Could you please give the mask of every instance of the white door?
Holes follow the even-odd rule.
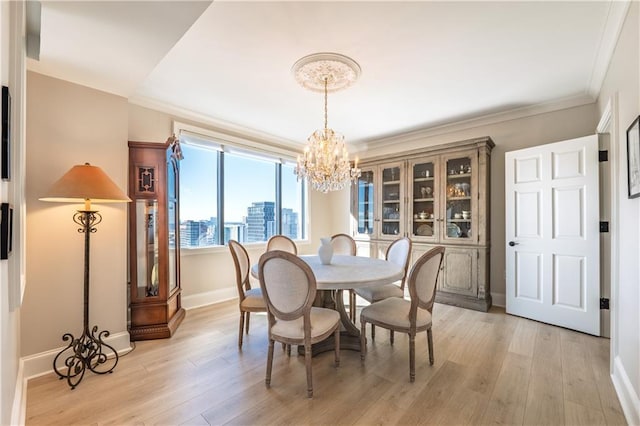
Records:
[[[599,240],[598,138],[594,135],[505,153],[506,253],[506,309],[508,313],[596,335],[600,335]]]

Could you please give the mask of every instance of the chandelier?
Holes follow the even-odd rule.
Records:
[[[298,156],[295,170],[298,180],[307,179],[313,189],[326,193],[331,191],[344,189],[350,182],[355,180],[361,175],[361,171],[357,167],[357,158],[352,168],[349,159],[349,155],[344,142],[344,136],[329,128],[327,124],[327,99],[329,91],[336,91],[347,87],[357,80],[360,73],[360,67],[356,62],[346,56],[333,53],[319,53],[303,57],[294,64],[292,71],[296,80],[304,87],[313,91],[324,91],[324,128],[315,131],[309,138],[303,154]]]

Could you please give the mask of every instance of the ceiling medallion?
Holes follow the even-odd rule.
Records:
[[[333,53],[318,53],[303,57],[293,65],[292,70],[295,79],[304,87],[310,90],[324,93],[324,128],[316,131],[309,137],[303,155],[298,156],[295,172],[298,179],[306,179],[313,189],[326,193],[331,191],[344,189],[350,181],[355,181],[361,175],[361,171],[357,167],[357,158],[353,167],[349,160],[349,155],[344,143],[344,137],[328,127],[327,92],[335,91],[348,87],[359,77],[361,70],[358,64],[346,56]]]
[[[326,77],[327,83],[327,92],[334,92],[348,87],[356,81],[361,73],[361,69],[357,62],[346,56],[335,53],[314,53],[306,56],[295,62],[292,68],[292,72],[296,81],[307,89],[317,92],[324,92],[325,88],[324,82]]]

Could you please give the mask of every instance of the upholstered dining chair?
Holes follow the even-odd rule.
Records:
[[[278,234],[273,236],[268,240],[267,245],[266,251],[271,251],[278,250],[285,251],[292,254],[297,255],[297,247],[294,241],[287,236]]]
[[[236,275],[236,281],[239,298],[240,319],[238,343],[239,348],[242,349],[243,337],[243,329],[246,323],[246,333],[249,334],[250,312],[266,312],[266,305],[260,288],[251,288],[249,276],[250,268],[250,263],[248,254],[245,248],[238,242],[234,240],[229,240],[228,245],[234,262]]]
[[[356,251],[357,249],[355,241],[350,235],[342,233],[331,235],[331,243],[334,255],[341,255],[356,256]],[[353,290],[349,289],[349,316],[352,321],[355,322],[356,301],[356,296]]]
[[[396,297],[391,297],[363,308],[360,315],[361,327],[361,358],[364,363],[366,355],[366,339],[365,335],[366,323],[379,326],[391,330],[409,334],[410,382],[415,382],[415,337],[418,332],[426,331],[427,335],[430,365],[434,364],[434,354],[432,332],[432,315],[438,276],[440,271],[445,250],[443,246],[436,246],[420,257],[414,265],[409,275],[408,281],[410,300]]]
[[[391,297],[400,298],[404,298],[405,281],[407,273],[411,251],[412,243],[409,238],[406,237],[395,240],[387,249],[385,255],[386,260],[402,267],[404,273],[398,284],[393,283],[379,286],[358,288],[354,290],[355,293],[370,303],[375,303]],[[375,326],[371,325],[371,337],[375,340]],[[391,345],[394,341],[394,333],[391,329],[390,336]]]
[[[337,311],[312,306],[316,293],[316,279],[310,267],[301,259],[290,253],[278,250],[267,252],[261,256],[259,263],[260,285],[267,304],[269,345],[265,383],[270,388],[274,346],[274,342],[278,341],[288,345],[304,345],[307,381],[307,396],[313,398],[312,373],[312,360],[311,345],[324,340],[333,334],[335,341],[335,365],[340,366],[340,317]]]

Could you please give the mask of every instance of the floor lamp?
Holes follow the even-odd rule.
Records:
[[[104,203],[118,203],[131,201],[105,173],[101,168],[86,163],[73,167],[57,181],[52,186],[41,200],[55,202],[84,202],[84,209],[76,212],[73,217],[74,222],[79,225],[78,232],[84,234],[84,324],[83,331],[80,337],[76,338],[70,333],[65,333],[61,338],[69,344],[56,355],[53,364],[54,371],[61,379],[66,378],[72,390],[80,383],[87,369],[98,374],[111,373],[117,364],[118,360],[118,355],[115,349],[103,340],[109,336],[109,332],[105,330],[98,332],[98,325],[89,330],[90,235],[97,231],[96,227],[102,220],[102,216],[95,210],[91,209],[91,202]],[[64,360],[64,367],[58,368],[58,359]]]

